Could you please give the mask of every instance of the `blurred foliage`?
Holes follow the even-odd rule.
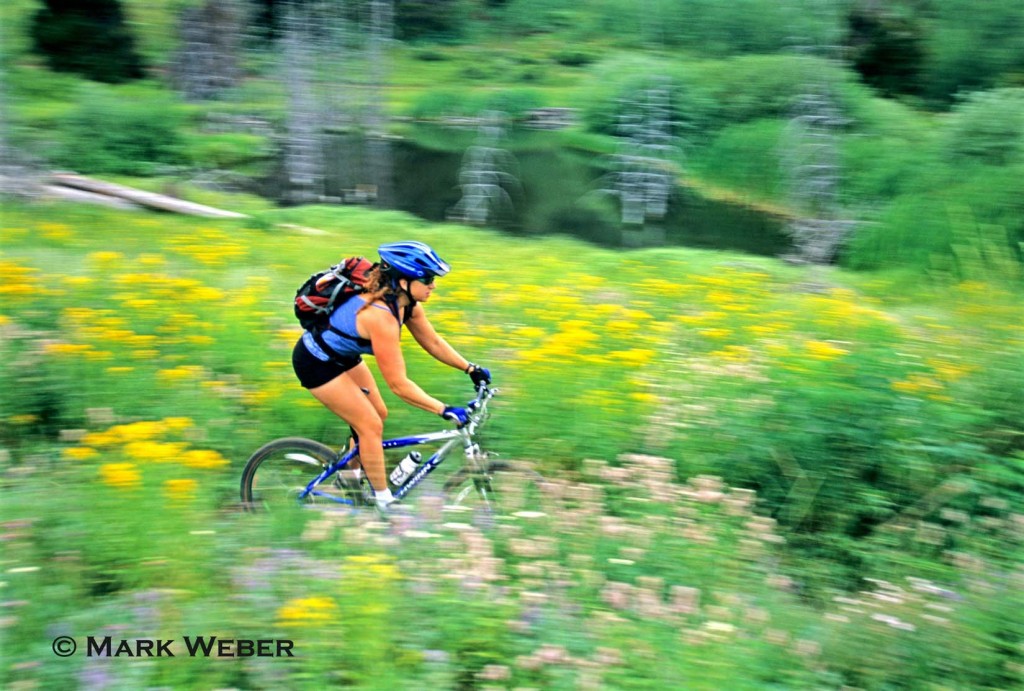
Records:
[[[463,116],[477,116],[487,111],[497,111],[505,114],[512,120],[521,119],[528,111],[541,107],[545,104],[543,95],[532,89],[506,89],[468,95],[464,92],[449,90],[428,91],[411,105],[407,111],[410,116],[419,119],[432,119]]]
[[[247,221],[211,221],[65,206],[5,204],[0,232],[0,476],[5,554],[4,686],[320,688],[326,685],[451,688],[497,685],[549,688],[668,688],[683,679],[699,688],[1014,688],[1024,670],[1020,559],[1024,529],[1024,339],[1021,291],[1024,224],[1020,37],[1024,5],[998,0],[980,9],[962,2],[650,2],[539,0],[400,4],[398,25],[417,45],[396,47],[388,107],[421,119],[560,104],[582,108],[583,124],[559,136],[591,152],[612,153],[623,100],[667,76],[687,182],[747,200],[780,203],[777,149],[795,97],[810,77],[827,74],[841,106],[842,201],[859,225],[839,267],[801,268],[758,257],[677,249],[606,252],[566,238],[508,237],[489,230],[427,224],[403,214],[334,207],[271,208],[269,202],[186,188],[191,198],[253,213]],[[251,450],[271,437],[298,434],[340,445],[346,430],[294,382],[287,360],[297,330],[285,306],[298,281],[342,252],[370,254],[381,240],[411,237],[435,244],[455,266],[429,307],[433,323],[459,350],[490,367],[505,390],[486,444],[532,464],[550,478],[551,518],[507,520],[487,532],[422,511],[411,528],[326,512],[247,517],[236,513],[238,471]],[[253,114],[281,127],[284,89],[269,79],[249,79],[224,102],[186,110],[157,82],[111,88],[41,69],[22,53],[35,2],[4,2],[4,73],[12,142],[76,170],[129,175],[253,165],[267,146],[263,135],[200,132],[202,113]],[[185,631],[243,638],[293,637],[302,657],[289,666],[278,660],[176,660],[174,665],[122,665],[39,653],[55,634],[176,638]],[[124,2],[142,51],[156,65],[173,52],[173,14],[191,2]],[[555,222],[600,242],[621,234],[613,204],[592,196]],[[412,347],[406,352],[413,378],[449,401],[467,395],[465,383]],[[790,52],[795,39],[837,44],[855,59],[859,72]],[[394,433],[419,431],[432,422],[387,394]],[[246,62],[271,74],[277,60],[271,44]],[[159,192],[180,180],[152,177],[130,183]],[[322,228],[328,235],[300,236],[279,223]]]
[[[948,104],[962,93],[988,89],[1000,86],[1019,85],[1020,75],[1024,68],[1024,53],[1021,49],[1019,38],[1024,31],[1024,4],[1013,0],[994,0],[986,4],[985,11],[980,13],[968,0],[943,0],[932,4],[930,9],[921,9],[931,28],[926,38],[927,52],[933,57],[926,63],[922,80],[926,94],[939,101]]]
[[[183,130],[186,114],[182,107],[165,92],[145,87],[113,91],[94,86],[82,86],[75,106],[62,120],[59,132],[63,144],[56,159],[59,163],[79,172],[145,175],[157,172],[161,167],[185,162]]]
[[[948,141],[946,148],[953,156],[974,159],[993,165],[1005,165],[1013,163],[1024,163],[1024,87],[978,92],[967,95],[960,104],[954,107],[951,120],[946,129]]]
[[[782,171],[779,164],[780,148],[784,130],[784,123],[777,119],[762,119],[724,128],[703,147],[688,150],[685,162],[688,168],[696,175],[705,180],[737,190],[741,190],[756,199],[776,199],[780,197]]]
[[[257,135],[233,132],[196,134],[187,137],[187,149],[189,153],[191,166],[201,169],[238,169],[255,161],[264,161],[270,156],[269,145],[266,137]]]
[[[641,97],[641,92],[656,85],[659,79],[669,79],[674,119],[683,135],[698,143],[724,127],[766,118],[788,118],[791,112],[793,99],[800,93],[810,74],[830,71],[836,84],[842,84],[848,79],[840,70],[823,61],[798,56],[760,55],[705,61],[683,62],[647,56],[630,56],[604,61],[595,68],[595,88],[582,113],[588,126],[598,132],[615,135],[621,114]],[[858,99],[866,96],[848,88],[842,94],[849,99]]]
[[[613,252],[563,238],[510,238],[492,231],[427,224],[401,213],[331,207],[254,210],[256,220],[216,221],[80,207],[8,204],[3,208],[0,334],[0,430],[7,596],[4,684],[69,678],[123,685],[320,687],[329,683],[444,688],[496,682],[545,687],[658,685],[681,678],[733,688],[952,685],[960,688],[1009,687],[1019,673],[1024,633],[1017,619],[1024,479],[1024,336],[1019,287],[992,279],[921,282],[917,277],[792,267],[771,259],[680,249]],[[343,511],[247,516],[234,511],[240,466],[252,449],[272,437],[299,434],[340,445],[345,427],[296,385],[287,358],[298,332],[285,298],[314,266],[348,253],[370,254],[381,240],[403,236],[430,242],[455,266],[428,306],[432,321],[457,349],[490,366],[503,390],[485,445],[531,463],[549,477],[550,516],[510,519],[484,531],[414,504],[414,523],[384,527]],[[300,658],[236,665],[200,658],[160,666],[104,665],[81,656],[37,666],[40,644],[62,633],[75,636],[293,638]],[[409,347],[408,369],[423,388],[450,401],[469,395],[464,378]],[[990,253],[965,210],[951,207],[951,233],[965,268]],[[386,393],[394,433],[421,431],[434,422]],[[336,641],[360,639],[339,668]],[[321,228],[328,235],[303,235],[277,223]]]
[[[923,46],[923,26],[921,20],[913,16],[910,3],[889,3],[882,5],[876,3],[860,1],[853,4],[846,18],[848,29],[845,50],[854,67],[866,83],[888,96],[920,93],[922,87],[921,72],[926,56]]]
[[[117,83],[143,77],[143,66],[141,58],[136,51],[134,38],[125,21],[124,11],[119,0],[44,0],[44,5],[33,17],[31,31],[35,50],[44,56],[49,66],[56,71],[73,72],[97,81]]]
[[[405,40],[415,40],[425,38],[448,40],[459,38],[465,29],[470,10],[470,4],[464,0],[397,0],[395,7],[395,28],[398,38]]]

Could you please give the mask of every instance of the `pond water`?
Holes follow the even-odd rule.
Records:
[[[558,146],[556,132],[524,132],[509,138],[502,144],[512,157],[506,168],[516,182],[504,185],[512,205],[489,217],[487,225],[518,235],[563,233],[598,244],[611,247],[682,246],[739,251],[773,257],[787,252],[792,246],[780,218],[745,206],[706,199],[685,188],[675,187],[663,219],[642,226],[621,224],[616,199],[599,191],[607,160],[585,152]],[[475,131],[418,127],[411,136],[401,139],[370,142],[354,135],[337,135],[330,139],[325,157],[329,161],[324,191],[328,197],[341,197],[356,190],[375,189],[378,207],[399,209],[431,221],[447,220],[463,195],[458,183],[465,150],[474,144]],[[283,189],[279,175],[273,187]],[[374,155],[372,147],[376,147],[384,155]]]

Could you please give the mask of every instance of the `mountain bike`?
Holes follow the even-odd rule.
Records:
[[[492,460],[496,454],[483,451],[475,437],[491,414],[490,403],[500,390],[482,385],[477,389],[477,397],[468,403],[469,421],[459,428],[385,440],[384,451],[421,445],[441,444],[429,458],[422,461],[408,479],[392,491],[396,499],[404,500],[448,459],[457,456],[453,451],[461,446],[463,464],[443,482],[444,508],[445,512],[471,512],[483,516],[503,516],[511,518],[534,518],[546,515],[545,482],[539,474],[518,463]],[[374,506],[373,493],[364,475],[359,478],[345,467],[359,454],[358,443],[336,451],[321,443],[307,438],[287,437],[269,442],[256,450],[248,460],[241,476],[241,501],[247,510],[278,510],[301,505],[332,505],[355,508]]]

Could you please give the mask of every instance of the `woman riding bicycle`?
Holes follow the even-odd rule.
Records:
[[[490,382],[490,371],[467,361],[436,332],[427,317],[422,304],[428,301],[434,289],[435,279],[449,273],[450,267],[425,243],[406,241],[380,245],[379,250],[381,262],[369,273],[364,292],[347,300],[330,315],[329,328],[317,333],[306,331],[293,349],[293,367],[303,387],[352,428],[360,445],[359,460],[373,489],[378,509],[384,510],[395,500],[388,486],[383,447],[383,425],[388,412],[377,385],[361,355],[373,355],[389,389],[407,403],[462,425],[469,421],[466,408],[449,406],[427,394],[407,376],[400,341],[401,326],[406,326],[419,345],[438,361],[469,374],[475,386]]]

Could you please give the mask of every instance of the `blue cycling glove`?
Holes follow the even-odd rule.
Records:
[[[489,369],[470,363],[467,372],[473,382],[474,386],[478,388],[483,384],[489,385],[491,382],[491,376]]]
[[[469,422],[469,414],[466,408],[450,406],[446,406],[440,415],[443,419],[454,422],[460,427],[461,427]]]

